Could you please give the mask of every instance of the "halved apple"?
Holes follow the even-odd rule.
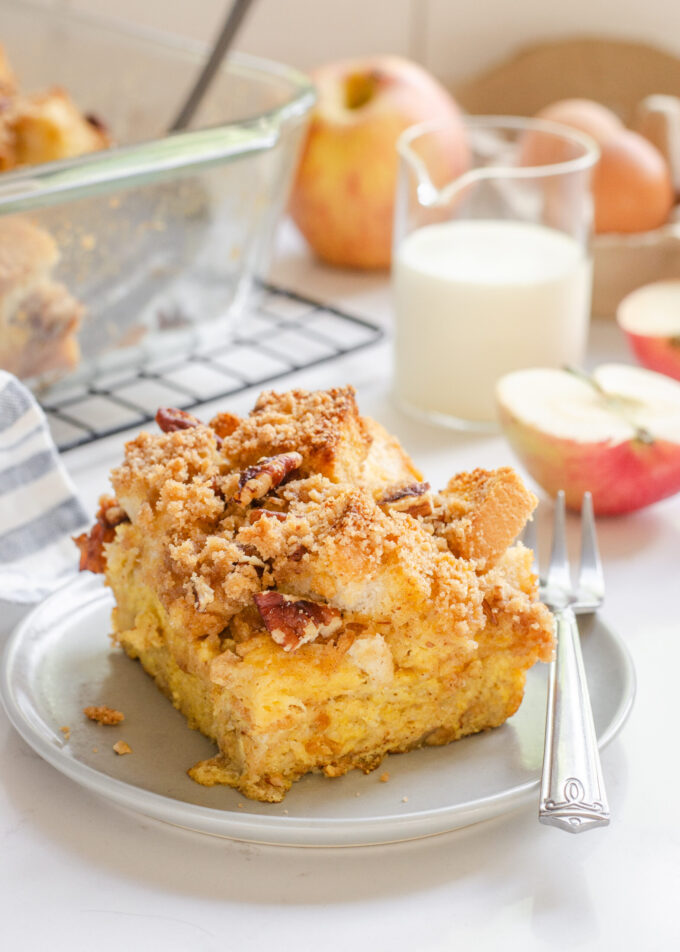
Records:
[[[624,332],[637,359],[643,366],[680,380],[680,280],[666,280],[652,283],[637,289],[623,299],[617,310],[617,321]]]
[[[614,515],[636,510],[680,491],[680,384],[652,371],[625,365],[601,365],[591,376],[568,370],[535,368],[516,371],[502,377],[497,386],[497,399],[501,422],[509,442],[534,479],[552,496],[564,488],[568,507],[579,511],[584,491],[592,492],[595,512],[600,515]]]

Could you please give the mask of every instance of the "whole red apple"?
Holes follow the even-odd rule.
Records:
[[[448,92],[423,67],[395,55],[331,63],[313,73],[319,99],[313,113],[291,197],[290,209],[293,219],[313,250],[324,261],[336,265],[367,269],[386,268],[390,266],[393,211],[398,168],[397,138],[409,126],[429,120],[441,121],[446,131],[441,134],[441,154],[436,156],[438,185],[456,176],[469,166],[469,154],[460,110]]]
[[[680,491],[680,384],[654,372],[635,367],[613,364],[600,366],[588,377],[566,370],[536,368],[517,371],[502,377],[497,386],[497,397],[501,421],[509,442],[534,479],[552,496],[564,489],[568,507],[579,511],[584,491],[592,492],[595,513],[599,515],[615,515],[639,509]]]
[[[643,366],[680,380],[680,280],[658,281],[642,287],[625,297],[617,309],[617,321],[624,332],[637,359]]]

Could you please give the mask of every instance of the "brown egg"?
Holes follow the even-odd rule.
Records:
[[[564,124],[589,135],[600,145],[613,135],[623,129],[623,124],[617,115],[606,107],[594,101],[587,99],[569,99],[556,102],[539,111],[535,117]]]
[[[668,166],[658,149],[640,135],[622,128],[618,133],[601,144],[601,157],[593,176],[593,187],[595,210],[595,233],[629,233],[647,231],[661,226],[667,221],[673,204],[673,192]]]
[[[623,129],[622,123],[612,111],[593,101],[585,99],[568,99],[553,103],[538,112],[536,118],[560,124],[588,135],[599,145]],[[549,133],[532,130],[525,138],[521,151],[521,165],[550,165],[571,160],[584,154],[581,146]]]

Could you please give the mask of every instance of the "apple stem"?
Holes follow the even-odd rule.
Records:
[[[631,419],[630,415],[615,396],[604,390],[597,380],[579,368],[569,365],[565,365],[563,369],[589,385],[594,389],[607,405],[608,409],[617,414],[635,430],[635,439],[645,444],[651,445],[655,442],[654,438],[650,432],[645,428],[640,426]]]
[[[584,382],[588,384],[602,396],[606,398],[608,396],[599,383],[590,375],[581,369],[571,365],[564,365],[563,369]]]

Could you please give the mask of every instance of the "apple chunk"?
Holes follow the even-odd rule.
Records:
[[[592,492],[595,512],[600,515],[614,515],[636,510],[680,491],[680,385],[664,376],[641,368],[610,364],[599,366],[590,377],[567,370],[535,368],[517,371],[502,377],[497,386],[497,400],[501,422],[510,444],[537,483],[552,495],[564,488],[568,507],[579,511],[584,491]]]
[[[643,366],[680,380],[680,279],[657,282],[641,287],[624,298],[617,309],[617,321],[627,337],[632,350],[638,360]]]

